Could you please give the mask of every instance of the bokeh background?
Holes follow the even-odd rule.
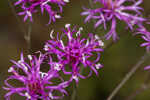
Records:
[[[119,22],[118,26],[117,31],[120,35],[120,40],[115,43],[107,48],[105,50],[101,57],[101,62],[105,67],[99,71],[99,77],[93,74],[90,78],[80,81],[78,86],[77,93],[77,100],[106,100],[106,99],[112,91],[118,84],[123,78],[128,71],[139,61],[140,57],[144,55],[146,49],[139,46],[139,45],[144,42],[139,36],[134,36],[129,30],[124,30],[125,26],[124,23]],[[7,71],[12,64],[10,61],[10,59],[18,60],[22,50],[27,55],[27,45],[24,36],[28,29],[28,24],[23,22],[23,17],[19,16],[20,17],[16,16],[12,9],[9,5],[8,0],[0,0],[0,100],[5,100],[3,95],[7,92],[1,88],[4,85],[4,81],[9,75]],[[70,23],[74,25],[82,26],[84,29],[82,33],[87,38],[87,33],[91,33],[90,32],[98,34],[100,36],[107,32],[102,31],[102,27],[94,29],[93,22],[86,24],[84,22],[85,17],[81,17],[80,14],[83,10],[82,7],[90,7],[88,0],[71,0],[71,2],[66,5],[63,10],[63,15],[62,13],[63,18],[58,20],[54,23],[53,23],[46,27],[48,20],[48,15],[43,16],[39,13],[34,16],[34,23],[32,23],[31,46],[31,53],[42,49],[45,41],[49,39],[49,32],[53,29],[57,32],[61,30],[66,23]],[[140,67],[136,72],[130,79],[121,89],[113,99],[114,100],[126,100],[126,98],[138,89],[149,76],[149,71],[144,71],[144,66],[150,65],[150,57]],[[150,100],[150,88],[144,91],[136,96],[133,100]],[[150,13],[150,0],[144,0],[144,2],[141,6],[145,9],[143,13],[147,17]],[[69,95],[64,98],[64,100],[70,100],[70,96],[72,93],[72,89],[68,89]],[[15,95],[12,100],[25,100],[22,97]],[[105,45],[110,44],[111,40],[105,41]],[[17,12],[19,11],[19,7],[15,7],[15,11]],[[16,1],[13,0],[12,3]],[[98,6],[100,5],[95,5]]]

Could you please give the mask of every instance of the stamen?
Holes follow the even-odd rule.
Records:
[[[12,72],[14,69],[15,68],[11,67],[8,69],[8,72]]]
[[[54,39],[53,35],[54,31],[53,29],[50,33],[51,40],[52,39]]]
[[[27,11],[27,15],[31,17],[32,15],[30,11]]]
[[[95,35],[95,39],[98,40],[100,39],[98,35]]]
[[[81,26],[76,34],[76,36],[80,35],[80,34],[83,29]]]
[[[69,3],[67,2],[71,2],[68,0],[64,0],[64,2]]]
[[[31,99],[31,97],[26,91],[25,96],[29,99]]]
[[[28,59],[31,60],[32,60],[32,56],[30,55],[28,55]]]
[[[65,27],[65,28],[69,28],[70,26],[70,24],[66,24]]]
[[[56,63],[54,67],[55,70],[60,71],[61,69],[60,65],[61,66],[63,65]]]
[[[52,99],[54,99],[54,98],[52,94],[53,93],[49,93],[49,97]]]
[[[68,35],[69,40],[71,40],[72,39],[70,31],[69,30]]]
[[[97,70],[101,68],[103,66],[99,63],[95,65],[95,66]]]
[[[46,51],[50,50],[49,49],[47,45],[44,45],[44,50]]]
[[[56,14],[55,17],[56,18],[58,19],[62,17],[61,16]]]
[[[99,45],[100,46],[104,46],[104,42],[101,40],[98,41]]]
[[[88,39],[85,46],[86,48],[89,44],[89,39]]]
[[[60,40],[61,46],[62,44],[63,49],[65,49],[65,48],[64,44],[62,40]]]
[[[24,70],[28,71],[28,69],[23,62],[24,61],[19,60],[18,62],[24,69]]]
[[[85,55],[83,53],[82,56],[83,62],[85,62]]]
[[[50,1],[48,0],[42,3],[42,5],[44,5],[48,3]]]
[[[17,62],[20,64],[23,62],[20,60]]]
[[[68,30],[68,34],[67,34],[70,41],[72,39],[70,31]],[[70,24],[66,24],[65,27],[66,28],[68,29],[70,27]]]
[[[77,76],[75,74],[72,78],[77,81],[79,80]]]
[[[41,78],[43,78],[49,74],[43,72],[39,72],[39,73],[41,76]]]

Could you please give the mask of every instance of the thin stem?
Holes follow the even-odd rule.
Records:
[[[8,0],[8,3],[12,11],[12,12],[16,18],[16,19],[18,23],[18,25],[24,34],[26,34],[26,32],[24,28],[23,29],[23,25],[19,19],[15,10],[14,6],[10,0]]]
[[[77,87],[75,83],[73,86],[73,94],[72,92],[71,100],[76,100],[77,94]]]
[[[139,88],[134,92],[129,95],[126,100],[132,100],[139,94],[150,88],[149,82],[150,76],[150,72],[148,76],[146,79],[143,83],[144,84],[141,84],[140,88]]]
[[[95,7],[93,5],[93,4],[92,0],[89,0],[90,9],[91,8]]]
[[[11,1],[9,0],[8,1],[9,5],[12,11],[12,12],[16,18],[17,21],[19,25],[18,25],[24,34],[24,37],[27,44],[27,49],[30,54],[31,48],[31,36],[32,26],[30,22],[29,23],[28,27],[29,26],[28,28],[28,32],[24,31],[26,30],[24,29],[22,24],[18,17],[14,7]]]
[[[78,85],[74,84],[73,87],[73,92],[71,96],[71,100],[76,100],[77,96],[77,89]],[[84,68],[82,65],[79,73],[82,73]],[[80,80],[80,79],[79,78],[79,80]]]
[[[26,41],[27,45],[27,49],[30,54],[31,50],[31,38],[32,26],[31,22],[29,22],[28,25],[28,30],[27,34],[24,35],[24,37]]]
[[[142,64],[143,64],[146,59],[149,58],[150,53],[149,55],[149,53],[145,53],[144,56],[142,56],[138,62],[136,62],[138,63],[134,65],[136,66],[133,66],[131,70],[127,73],[123,79],[119,84],[118,86],[117,84],[117,86],[109,96],[107,99],[108,100],[112,100],[112,99],[118,92],[123,86],[130,78],[136,71],[141,65]]]

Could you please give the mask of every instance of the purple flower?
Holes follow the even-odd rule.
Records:
[[[19,0],[14,4],[16,5],[20,5],[20,7],[21,7],[23,11],[17,14],[20,15],[25,15],[24,20],[25,22],[29,16],[31,22],[32,20],[32,14],[38,11],[37,7],[38,8],[41,8],[41,12],[43,15],[45,9],[49,15],[49,20],[48,24],[50,24],[52,21],[55,22],[57,18],[58,19],[62,17],[58,14],[61,13],[62,13],[62,6],[63,6],[68,2],[70,1],[68,0]],[[56,11],[51,8],[53,7],[49,4],[57,4],[59,8],[60,9]]]
[[[55,31],[52,31],[50,35],[51,39],[52,40],[48,40],[45,45],[44,48],[45,51],[52,55],[56,55],[60,64],[61,64],[61,68],[66,75],[71,75],[71,78],[69,79],[73,80],[74,79],[77,83],[79,77],[84,79],[86,76],[81,75],[80,70],[81,72],[81,67],[83,64],[83,68],[87,68],[89,67],[91,69],[87,77],[91,76],[91,75],[93,71],[98,75],[97,69],[99,69],[103,66],[99,63],[96,63],[99,61],[100,57],[100,52],[101,52],[104,50],[101,48],[104,44],[97,35],[89,34],[88,36],[90,37],[87,39],[85,38],[81,39],[81,30],[82,32],[83,28],[81,28],[77,31],[75,26],[72,30],[70,27],[70,24],[66,24],[66,28],[60,36],[59,37],[59,33],[57,33],[57,38],[54,38],[53,36],[53,32]],[[97,59],[93,61],[94,60],[89,60],[93,57],[96,57],[97,55]],[[69,68],[72,70],[68,71],[67,71],[65,70]]]
[[[146,70],[150,69],[150,66],[147,66],[143,69]]]
[[[147,42],[141,44],[141,47],[144,47],[145,45],[147,52],[150,51],[150,33],[141,23],[138,28],[135,30],[137,31],[136,34],[141,34],[142,36],[141,35],[142,39],[143,39]]]
[[[136,34],[142,34],[140,35],[150,36],[150,33],[141,23],[138,28],[135,30],[137,31]]]
[[[150,51],[150,36],[146,35],[148,36],[142,36],[142,37],[146,42],[141,44],[142,48],[144,46],[146,46],[146,47],[147,52]]]
[[[64,82],[57,72],[59,71],[52,69],[51,67],[50,70],[48,72],[44,72],[40,71],[42,67],[41,68],[41,64],[43,64],[46,56],[46,54],[42,54],[40,53],[39,57],[37,57],[34,55],[28,55],[28,59],[23,57],[23,55],[21,52],[21,59],[17,62],[12,60],[12,62],[15,64],[9,68],[8,72],[10,72],[14,75],[9,76],[5,81],[5,83],[6,87],[2,87],[6,90],[9,91],[5,96],[6,100],[10,100],[10,96],[15,93],[19,94],[20,96],[24,96],[28,98],[25,100],[45,100],[58,99],[63,97],[65,93],[66,94],[68,93],[63,89],[69,85],[69,81]],[[9,83],[10,81],[11,80],[17,80],[24,84],[23,85],[23,86],[16,87],[16,85],[14,88],[13,84]],[[54,83],[50,81],[54,78],[57,78],[61,80],[62,83],[60,83],[57,85],[53,85]],[[57,96],[59,95],[54,95],[53,91],[58,91],[63,95]],[[19,72],[21,71],[22,73]]]
[[[94,0],[94,2],[98,2],[103,5],[101,8],[93,9],[88,9],[84,8],[85,11],[81,13],[81,15],[85,15],[87,16],[85,20],[85,22],[89,22],[92,19],[97,20],[96,24],[95,22],[95,27],[97,27],[102,24],[103,24],[105,30],[106,30],[108,21],[109,22],[111,22],[111,28],[109,32],[105,35],[106,39],[110,39],[108,38],[112,37],[114,41],[115,40],[119,38],[118,37],[116,33],[117,21],[118,18],[121,21],[125,22],[130,29],[133,30],[133,26],[137,24],[135,23],[143,23],[146,19],[142,17],[141,16],[140,18],[141,14],[140,10],[144,10],[139,6],[142,2],[142,0],[111,0]],[[123,5],[126,3],[130,3],[133,5]],[[133,13],[128,13],[131,12]]]

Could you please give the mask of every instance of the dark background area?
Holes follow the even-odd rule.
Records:
[[[90,78],[83,80],[79,81],[79,86],[77,92],[78,96],[77,99],[80,100],[106,100],[106,99],[112,91],[118,84],[123,78],[128,71],[139,61],[140,57],[144,55],[146,49],[139,46],[139,45],[144,42],[139,36],[133,36],[132,32],[124,29],[125,25],[121,23],[118,24],[117,33],[125,35],[120,35],[120,40],[105,50],[101,57],[101,62],[105,67],[99,71],[99,78],[94,74]],[[0,3],[0,65],[1,63],[0,70],[0,100],[4,100],[4,94],[7,92],[1,88],[4,84],[4,80],[8,77],[8,68],[13,64],[9,61],[12,59],[18,61],[19,57],[22,50],[27,55],[27,45],[23,35],[27,32],[28,24],[23,22],[23,17],[20,16],[16,18],[14,13],[9,5],[7,0],[1,0]],[[45,14],[43,17],[40,13],[34,14],[33,19],[34,17],[34,21],[32,24],[31,47],[32,52],[34,52],[42,49],[45,41],[49,39],[49,32],[53,29],[57,32],[63,28],[66,23],[71,23],[71,25],[76,25],[81,26],[85,29],[82,32],[85,37],[87,37],[87,33],[91,33],[90,32],[98,34],[100,36],[106,32],[100,31],[103,29],[101,28],[94,29],[92,20],[90,23],[84,24],[84,17],[80,16],[80,14],[83,10],[82,7],[84,6],[90,8],[88,0],[70,0],[70,2],[64,7],[63,11],[62,18],[53,23],[46,27],[48,20],[48,16]],[[131,78],[121,89],[118,93],[113,100],[124,100],[132,93],[141,86],[141,85],[148,76],[149,71],[144,71],[144,67],[150,64],[150,58],[145,61],[145,62]],[[133,100],[150,100],[150,88],[149,88],[135,97]],[[141,6],[145,9],[143,13],[147,17],[150,13],[150,0],[144,0],[144,2]],[[16,96],[14,100],[23,100],[24,97]],[[19,12],[19,7],[15,7],[16,12]],[[70,100],[70,97],[65,97],[64,100]],[[108,40],[105,45],[112,41]],[[71,95],[72,91],[68,93]],[[15,3],[15,0],[11,1]]]

